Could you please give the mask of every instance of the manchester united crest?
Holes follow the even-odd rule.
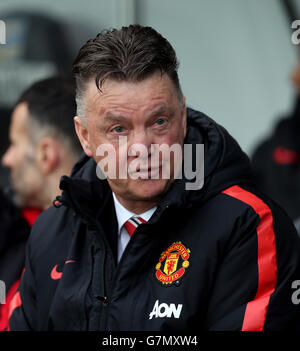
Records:
[[[175,242],[170,246],[162,253],[156,266],[156,271],[155,275],[158,280],[165,286],[169,286],[173,284],[178,285],[180,283],[179,279],[184,275],[186,271],[189,266],[190,250],[185,247],[181,242]]]

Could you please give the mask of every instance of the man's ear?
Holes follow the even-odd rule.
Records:
[[[41,173],[45,175],[52,173],[60,164],[60,149],[61,145],[58,141],[51,137],[43,137],[39,142],[36,147],[36,159],[37,165]]]
[[[83,149],[87,156],[92,156],[92,152],[90,146],[89,137],[89,133],[86,125],[79,116],[75,116],[74,118],[75,128],[76,132],[81,144]]]

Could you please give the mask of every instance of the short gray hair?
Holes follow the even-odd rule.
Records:
[[[111,79],[119,81],[140,81],[151,75],[156,71],[160,71],[162,75],[166,73],[174,84],[178,94],[179,99],[182,100],[182,93],[177,71],[179,64],[174,50],[170,43],[160,34],[151,27],[144,27],[140,25],[132,25],[119,29],[105,30],[101,32],[94,38],[87,41],[80,50],[73,64],[73,73],[76,80],[76,93],[77,113],[82,119],[85,115],[84,94],[86,90],[86,84],[93,78],[97,87],[101,92],[101,87],[106,79]]]

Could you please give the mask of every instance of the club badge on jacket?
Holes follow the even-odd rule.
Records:
[[[188,268],[190,264],[189,260],[191,251],[187,248],[180,242],[175,242],[166,249],[161,255],[158,262],[155,267],[156,271],[155,275],[159,282],[164,286],[176,286],[180,285],[180,280],[183,276]]]

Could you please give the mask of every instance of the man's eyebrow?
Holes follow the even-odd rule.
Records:
[[[108,122],[128,122],[129,120],[129,118],[121,115],[115,115],[111,113],[107,113],[104,118],[105,121]]]
[[[161,105],[153,109],[150,113],[150,115],[157,115],[168,112],[169,110],[165,105]]]
[[[117,123],[124,122],[130,122],[131,119],[128,117],[121,115],[117,115],[111,112],[108,112],[104,117],[104,122],[108,123],[113,122]],[[156,116],[171,111],[165,104],[158,106],[149,111],[149,116]]]

